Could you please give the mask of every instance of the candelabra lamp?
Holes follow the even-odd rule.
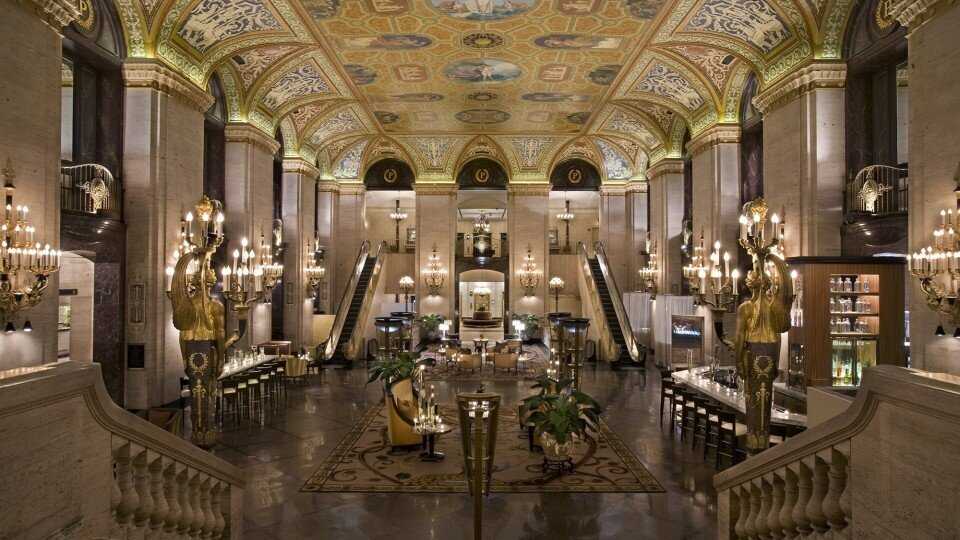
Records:
[[[484,392],[482,387],[475,393],[457,394],[457,406],[464,460],[464,470],[474,505],[474,539],[478,540],[482,539],[482,514],[483,494],[489,495],[495,455],[499,411],[501,403],[501,395]]]
[[[737,308],[737,328],[734,345],[738,373],[744,382],[747,426],[746,449],[752,455],[769,447],[770,420],[773,396],[773,382],[777,377],[781,335],[791,328],[790,311],[794,301],[794,288],[784,257],[784,227],[776,213],[768,220],[768,205],[761,197],[744,205],[740,223],[740,244],[751,258],[752,267],[744,280],[750,297]]]
[[[412,277],[408,276],[404,276],[399,279],[398,286],[399,292],[404,295],[404,302],[405,306],[404,311],[409,311],[409,294],[413,291],[415,283]]]
[[[960,302],[958,302],[958,281],[960,281],[960,219],[960,169],[958,169],[957,184],[955,189],[956,211],[952,209],[940,211],[940,224],[933,229],[933,244],[907,256],[908,267],[912,276],[919,280],[926,305],[940,317],[940,321],[935,332],[937,336],[944,336],[943,320],[955,327],[954,338],[960,338]]]
[[[441,263],[440,256],[438,255],[436,245],[434,245],[428,260],[428,265],[423,277],[424,283],[427,287],[430,295],[439,295],[445,280],[446,272]]]
[[[525,296],[535,296],[537,287],[540,282],[542,272],[538,269],[530,247],[528,246],[527,251],[520,269],[518,273],[519,282],[524,291]]]
[[[279,228],[276,225],[279,220],[275,220],[273,232],[273,242],[268,242],[261,231],[259,258],[254,268],[259,268],[266,301],[270,302],[272,298],[271,293],[273,289],[283,276],[283,265],[279,262],[281,254],[283,250],[282,229],[282,221]]]
[[[656,281],[659,274],[658,263],[658,258],[656,242],[652,241],[648,231],[646,235],[645,247],[641,254],[645,259],[645,266],[638,269],[639,285],[640,292],[651,294],[651,299],[655,299],[657,291],[657,285]]]
[[[564,211],[557,214],[557,219],[565,224],[565,244],[563,250],[566,253],[571,253],[570,234],[570,223],[574,220],[575,216],[570,207],[570,201],[566,199]]]
[[[558,276],[553,276],[548,283],[549,291],[554,295],[555,303],[555,311],[559,311],[559,295],[563,290],[565,286],[564,280]]]
[[[725,336],[723,321],[724,314],[732,312],[739,298],[740,272],[737,268],[730,269],[730,252],[723,251],[721,257],[722,243],[718,240],[714,242],[712,251],[705,259],[704,236],[701,230],[699,243],[694,246],[690,265],[684,268],[684,276],[688,281],[695,304],[705,307],[711,311],[716,335],[721,342],[732,349],[733,345]]]
[[[314,307],[314,313],[317,314],[324,312],[322,310],[320,294],[326,271],[325,266],[325,249],[319,245],[319,240],[315,234],[312,247],[308,241],[305,253],[306,257],[306,265],[304,269],[304,275],[307,282],[307,286],[312,298]]]
[[[573,380],[573,389],[579,391],[581,387],[581,373],[583,364],[585,347],[590,320],[585,318],[565,318],[560,323],[562,332],[561,341],[563,345],[564,356],[563,360],[566,364],[566,375]]]
[[[4,195],[5,199],[3,220],[0,224],[0,321],[6,321],[6,331],[12,332],[14,328],[11,317],[38,304],[42,300],[47,288],[49,276],[59,270],[62,257],[62,251],[52,248],[49,243],[37,241],[36,230],[29,220],[29,208],[24,205],[16,205],[14,199],[15,187],[14,183],[15,173],[9,158],[2,172],[4,177]],[[31,323],[27,320],[24,324],[24,331],[32,330]]]
[[[401,211],[399,198],[395,203],[395,209],[389,215],[390,219],[395,222],[395,252],[400,252],[400,223],[408,218],[408,213]]]

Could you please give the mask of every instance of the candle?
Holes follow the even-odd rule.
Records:
[[[724,276],[729,276],[730,274],[730,270],[729,265],[731,257],[729,253],[730,252],[725,252],[723,256],[724,266]]]
[[[731,276],[733,281],[733,294],[736,295],[738,294],[738,282],[740,275],[739,269],[735,268],[732,272]]]
[[[946,226],[946,213],[945,209],[940,211],[941,223],[941,227]]]

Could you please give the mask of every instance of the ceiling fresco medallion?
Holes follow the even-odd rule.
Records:
[[[234,0],[228,3],[208,1],[198,3],[193,9],[177,34],[199,52],[204,53],[216,44],[244,33],[262,31],[280,31],[283,27],[268,7],[260,0]]]
[[[589,101],[590,97],[586,95],[580,95],[555,92],[535,92],[521,95],[521,99],[528,101],[539,102],[582,102]]]
[[[596,12],[601,3],[601,0],[556,0],[556,9],[563,14],[575,16],[578,15],[586,15]]]
[[[315,20],[319,20],[331,18],[337,15],[341,2],[340,0],[301,0],[302,4],[310,16]]]
[[[507,121],[511,116],[508,112],[492,109],[470,109],[459,112],[455,115],[456,119],[462,122],[472,124],[495,124]]]
[[[451,64],[445,68],[444,73],[449,79],[459,82],[471,83],[484,82],[500,82],[514,80],[520,77],[522,72],[519,67],[512,63],[497,59],[477,59],[473,60],[464,60]]]
[[[566,116],[567,121],[574,124],[579,125],[585,125],[590,116],[590,111],[581,111],[579,112],[573,113]]]
[[[485,168],[478,168],[474,174],[474,179],[477,183],[484,184],[488,182],[490,178],[490,172]]]
[[[626,5],[631,15],[637,18],[647,20],[653,19],[666,2],[666,0],[626,0]]]
[[[396,75],[397,79],[403,82],[422,82],[428,79],[427,69],[420,65],[414,64],[402,64],[394,67],[394,72]]]
[[[766,53],[768,53],[791,36],[791,33],[774,9],[766,0],[706,0],[697,12],[690,20],[685,29],[687,31],[703,31],[720,33],[735,37],[751,43]]]
[[[572,71],[570,66],[562,64],[548,64],[541,67],[538,76],[539,79],[546,82],[561,82],[568,79]]]
[[[568,171],[567,178],[568,182],[572,184],[579,184],[582,180],[582,171],[577,168],[572,168]]]
[[[398,175],[397,169],[391,167],[384,170],[383,175],[383,180],[387,183],[391,184],[396,182]]]
[[[504,38],[499,34],[488,32],[475,32],[463,36],[462,43],[464,46],[476,49],[487,49],[499,47],[504,44]]]
[[[409,11],[409,5],[407,0],[367,0],[367,5],[370,11],[384,15],[395,15]]]
[[[451,17],[475,21],[490,21],[504,19],[527,12],[535,6],[535,0],[428,0],[431,5],[440,12]]]
[[[382,34],[375,36],[351,37],[340,38],[339,41],[343,47],[354,49],[400,50],[406,50],[423,48],[432,44],[432,39],[426,36],[413,34]]]
[[[534,43],[538,46],[545,48],[554,49],[574,50],[583,49],[615,49],[621,47],[622,39],[618,37],[608,37],[594,36],[582,34],[574,34],[559,33],[542,36],[534,39]]]
[[[374,111],[374,115],[379,122],[384,125],[388,125],[393,124],[399,121],[399,116],[395,113],[387,111]]]
[[[467,95],[467,99],[475,101],[484,102],[492,101],[498,99],[499,96],[497,94],[490,92],[482,91],[480,92],[475,92]]]
[[[388,96],[394,101],[409,102],[420,103],[440,101],[444,99],[443,95],[435,93],[405,93],[403,94],[396,94]]]
[[[609,86],[615,79],[622,67],[621,65],[601,65],[589,72],[587,76],[588,79],[595,84],[603,86]]]
[[[349,76],[356,85],[365,85],[373,83],[377,79],[377,74],[372,68],[357,64],[344,64],[344,68]]]

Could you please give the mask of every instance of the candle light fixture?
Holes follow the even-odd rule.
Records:
[[[537,293],[535,290],[539,284],[542,272],[538,269],[532,253],[531,247],[529,245],[522,264],[518,272],[519,283],[525,292],[525,296],[533,296]]]
[[[400,237],[399,230],[401,222],[407,219],[408,215],[406,212],[401,211],[399,198],[395,203],[395,208],[388,217],[395,222],[395,251],[400,253]]]
[[[564,211],[557,214],[557,219],[565,224],[565,244],[563,250],[566,254],[571,252],[570,235],[570,223],[575,219],[575,214],[571,211],[569,198],[565,202],[565,206]]]
[[[283,244],[282,239],[282,223],[278,230],[275,220],[274,226],[273,243],[267,241],[262,231],[260,239],[260,249],[259,258],[254,268],[258,268],[261,274],[262,286],[268,303],[271,299],[271,293],[273,289],[282,277],[283,273],[283,265],[279,262],[279,253],[282,249]]]
[[[651,294],[651,299],[655,299],[657,291],[657,286],[656,279],[659,274],[658,263],[658,258],[656,242],[651,240],[650,232],[647,231],[644,249],[640,254],[646,258],[646,264],[638,269],[639,285],[640,292]]]
[[[920,288],[928,308],[935,312],[941,320],[934,335],[941,336],[946,334],[943,328],[943,320],[956,327],[954,337],[960,338],[960,302],[958,302],[958,283],[960,279],[960,209],[960,167],[958,167],[954,192],[957,209],[944,209],[940,211],[940,223],[932,229],[933,243],[907,256],[907,263],[910,274],[920,282]]]
[[[412,277],[408,276],[404,276],[399,279],[398,286],[400,293],[404,295],[404,302],[405,306],[404,311],[409,311],[409,294],[413,291],[415,283]]]
[[[29,220],[29,208],[25,205],[16,205],[14,201],[15,185],[14,186],[15,173],[9,158],[2,172],[4,179],[4,197],[3,220],[0,224],[0,320],[5,320],[22,311],[37,305],[42,299],[47,288],[49,276],[60,269],[62,255],[62,251],[51,247],[49,243],[39,241],[36,237],[36,229]],[[6,327],[12,327],[12,323],[8,321]]]
[[[558,276],[553,276],[548,283],[549,291],[554,295],[555,303],[555,311],[558,312],[559,310],[559,295],[563,290],[565,286],[564,280]]]
[[[304,269],[304,275],[314,303],[314,313],[322,313],[322,306],[320,306],[320,293],[326,270],[324,261],[325,251],[323,247],[319,245],[319,237],[315,231],[312,242],[308,241],[305,249],[306,261],[306,265]]]
[[[434,296],[439,294],[443,286],[445,280],[446,272],[441,263],[440,257],[437,252],[437,248],[434,244],[431,254],[428,259],[427,269],[424,273],[423,280],[429,291],[430,295]]]

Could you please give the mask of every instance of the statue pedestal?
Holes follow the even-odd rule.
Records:
[[[186,341],[183,346],[185,369],[190,381],[191,399],[191,441],[196,445],[203,448],[211,448],[217,441],[216,421],[216,400],[219,370],[215,341]]]

